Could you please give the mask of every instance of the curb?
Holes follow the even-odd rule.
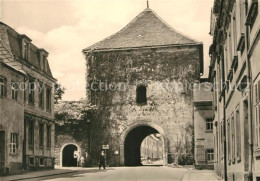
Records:
[[[69,172],[56,173],[48,175],[43,175],[28,177],[24,178],[10,179],[4,179],[3,177],[3,181],[12,181],[25,180],[37,178],[47,177],[52,176],[60,175],[65,174],[79,172],[77,171],[67,171]]]
[[[182,181],[190,181],[190,171],[192,170],[190,167],[190,170],[189,168],[183,176],[181,180]]]

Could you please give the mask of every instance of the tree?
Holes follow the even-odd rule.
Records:
[[[63,95],[65,92],[65,88],[63,86],[62,87],[60,83],[56,83],[54,87],[54,96],[55,104],[58,104],[58,100],[61,100]]]

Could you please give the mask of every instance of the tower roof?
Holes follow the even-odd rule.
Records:
[[[154,11],[149,8],[147,8],[131,21],[131,22],[118,32],[99,42],[98,42],[82,51],[95,50],[118,49],[134,48],[143,47],[175,45],[201,44],[201,43],[181,33],[174,29],[158,16]]]

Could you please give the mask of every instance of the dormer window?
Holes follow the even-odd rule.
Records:
[[[43,49],[39,49],[38,52],[39,50],[39,56],[41,68],[43,71],[47,72],[47,62],[48,52],[47,51]]]
[[[29,48],[29,47],[28,43],[24,42],[23,47],[23,58],[26,60],[28,60]]]
[[[30,56],[30,45],[31,39],[27,36],[23,34],[24,35],[20,35],[22,48],[22,58],[27,61],[29,60]]]
[[[43,55],[42,62],[43,66],[43,70],[46,71],[46,57],[47,56]]]

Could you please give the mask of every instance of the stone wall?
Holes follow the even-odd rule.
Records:
[[[159,48],[155,48],[115,51],[90,52],[86,53],[87,67],[87,81],[88,85],[87,92],[87,96],[91,104],[97,105],[97,111],[93,119],[91,126],[91,153],[94,159],[98,157],[97,150],[100,150],[102,144],[109,144],[110,148],[107,157],[109,161],[114,163],[116,158],[112,153],[124,146],[120,141],[124,131],[130,129],[131,125],[135,125],[139,123],[152,123],[159,126],[163,129],[167,141],[166,145],[168,157],[174,157],[177,137],[181,137],[188,123],[192,123],[192,113],[193,109],[192,100],[192,88],[191,83],[200,78],[200,61],[199,46],[175,46],[177,47]],[[145,85],[147,90],[147,105],[138,105],[136,102],[136,89],[137,85]],[[184,85],[188,89],[180,89]],[[121,152],[120,158],[124,154]]]

